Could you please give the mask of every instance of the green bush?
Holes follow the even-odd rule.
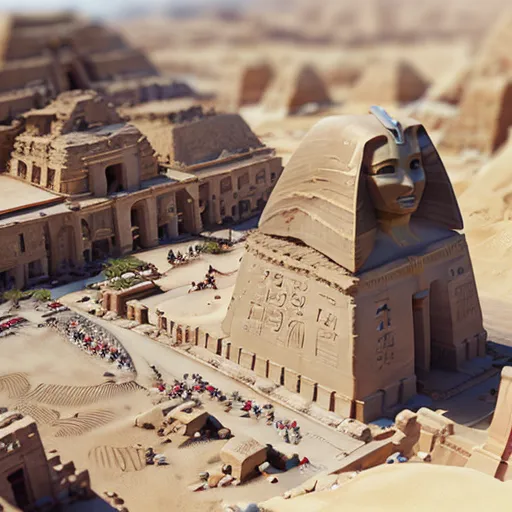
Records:
[[[50,290],[44,289],[38,289],[33,291],[32,291],[31,295],[33,299],[43,302],[47,302],[51,300],[52,299],[51,292]]]
[[[146,263],[132,256],[121,258],[108,260],[104,265],[103,269],[104,273],[107,278],[111,279],[115,277],[120,277],[124,274],[128,272],[135,272],[143,269],[146,265]]]
[[[219,243],[214,241],[210,241],[206,242],[201,246],[200,251],[201,252],[208,254],[219,254],[223,252],[225,252],[224,251]]]
[[[136,278],[120,278],[110,283],[110,287],[116,290],[120,290],[127,289],[140,283],[143,280]]]

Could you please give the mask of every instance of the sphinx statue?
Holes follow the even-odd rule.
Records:
[[[467,360],[485,353],[486,336],[469,253],[462,230],[463,221],[451,183],[442,162],[424,127],[412,119],[395,120],[379,107],[372,107],[368,115],[327,117],[312,128],[293,155],[270,196],[256,232],[249,238],[247,252],[244,256],[231,303],[222,327],[231,339],[230,358],[338,413],[367,421],[408,400],[421,388],[432,385],[431,368],[457,371]]]

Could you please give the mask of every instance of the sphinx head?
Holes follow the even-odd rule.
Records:
[[[462,229],[462,219],[449,178],[437,152],[424,127],[414,120],[404,118],[400,124],[379,107],[373,107],[368,115],[327,117],[312,128],[291,158],[274,189],[260,220],[259,227],[264,234],[296,239],[325,255],[351,272],[359,271],[371,253],[379,230],[405,236],[411,219],[446,229]]]
[[[387,136],[378,138],[368,149],[366,170],[368,191],[378,219],[390,220],[394,219],[407,218],[417,210],[422,198],[426,181],[426,175],[423,165],[421,151],[416,129],[412,127],[404,131],[400,123],[393,119],[382,109],[378,107],[372,107],[371,112],[382,124],[386,131]]]

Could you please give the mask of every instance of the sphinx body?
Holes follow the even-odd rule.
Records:
[[[376,107],[370,115],[326,117],[308,133],[282,174],[261,217],[258,231],[249,240],[228,314],[222,326],[231,339],[231,358],[344,416],[351,416],[368,421],[414,396],[419,385],[426,385],[432,368],[441,368],[456,371],[467,360],[485,353],[486,335],[468,249],[462,233],[463,222],[452,187],[438,154],[424,128],[411,119],[398,123]]]

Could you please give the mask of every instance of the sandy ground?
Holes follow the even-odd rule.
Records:
[[[305,473],[296,469],[279,476],[279,484],[272,486],[262,478],[244,486],[193,494],[186,487],[193,483],[200,471],[219,468],[219,450],[224,442],[218,441],[182,449],[169,445],[161,447],[154,431],[147,431],[133,427],[133,417],[151,407],[151,399],[144,389],[129,389],[117,392],[114,397],[102,388],[105,384],[104,371],[110,371],[128,387],[136,384],[127,381],[125,372],[115,372],[110,365],[86,354],[49,328],[37,328],[41,316],[33,310],[31,304],[22,302],[22,307],[15,312],[31,321],[17,330],[17,335],[0,338],[0,398],[3,404],[33,416],[38,423],[46,450],[57,450],[63,461],[73,460],[77,468],[90,470],[93,489],[99,495],[108,490],[116,491],[125,501],[130,510],[171,510],[188,512],[194,510],[219,510],[222,499],[230,502],[267,499],[301,483],[316,472],[337,467],[341,458],[363,444],[307,418],[299,418],[304,437],[298,448],[299,455],[310,457],[312,465]],[[136,383],[148,387],[153,383],[149,364],[156,364],[166,379],[180,378],[183,373],[200,373],[225,392],[238,391],[261,402],[266,401],[251,390],[197,361],[176,352],[134,331],[127,330],[98,318],[98,323],[113,331],[131,355],[137,371]],[[279,447],[280,440],[272,428],[254,419],[241,418],[236,412],[225,413],[218,403],[206,400],[205,407],[232,431],[252,436],[264,444],[271,443]],[[152,448],[167,455],[171,465],[165,467],[145,466],[140,453],[133,447],[137,444]],[[293,413],[277,405],[275,414],[283,419]],[[62,300],[72,302],[76,293]],[[141,488],[147,488],[148,493],[139,492]]]

